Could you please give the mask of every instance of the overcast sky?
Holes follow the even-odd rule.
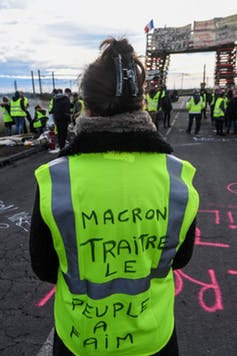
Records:
[[[149,1],[121,0],[117,1],[109,0],[25,0],[0,0],[0,91],[12,84],[15,78],[22,86],[26,85],[23,79],[30,76],[30,71],[33,70],[36,77],[38,68],[43,76],[43,84],[46,83],[47,75],[54,71],[56,79],[61,78],[73,79],[82,71],[86,64],[94,60],[98,54],[98,48],[101,41],[108,36],[127,37],[139,55],[145,55],[146,38],[143,27],[153,18],[155,27],[172,26],[182,26],[192,23],[196,20],[207,20],[216,17],[224,17],[237,13],[237,0],[229,0],[220,6],[218,2],[209,0]],[[179,88],[183,83],[183,87],[198,87],[202,79],[203,67],[205,63],[209,85],[213,85],[213,76],[215,60],[215,53],[202,53],[198,54],[172,55],[168,80],[168,86]]]

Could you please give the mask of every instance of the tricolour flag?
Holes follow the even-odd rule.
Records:
[[[154,26],[153,19],[145,26],[144,30],[146,34],[147,33],[154,28]]]

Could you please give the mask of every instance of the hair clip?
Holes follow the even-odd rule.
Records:
[[[122,95],[123,85],[123,73],[122,62],[122,58],[120,54],[118,56],[114,58],[116,73],[116,89],[115,96],[120,96]]]
[[[136,72],[136,68],[134,60],[133,61],[129,63],[128,68],[125,68],[123,69],[125,74],[124,79],[129,81],[128,82],[130,87],[130,89],[132,96],[137,96],[138,92],[137,76]]]
[[[138,88],[136,70],[136,66],[134,60],[133,60],[128,64],[127,68],[123,68],[122,63],[122,56],[119,54],[118,56],[114,58],[116,73],[116,89],[115,96],[122,96],[123,90],[123,80],[127,80],[129,85],[130,91],[132,96],[137,96],[138,92]]]

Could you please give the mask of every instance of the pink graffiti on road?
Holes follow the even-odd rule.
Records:
[[[232,275],[237,275],[237,270],[228,270],[228,273]]]
[[[36,303],[36,306],[41,307],[43,307],[51,298],[54,294],[56,289],[56,287],[53,287],[45,296]]]
[[[228,184],[226,188],[227,188],[228,191],[234,194],[237,194],[237,182],[232,183]]]
[[[218,210],[200,210],[197,212],[202,213],[210,213],[214,215],[214,218],[215,224],[220,224],[220,211]]]
[[[231,245],[223,243],[207,242],[201,241],[201,230],[198,228],[196,228],[196,234],[195,241],[195,245],[210,246],[214,247],[229,248],[230,246]]]
[[[232,212],[231,211],[227,211],[227,215],[229,219],[230,222],[229,227],[231,229],[237,229],[237,224],[235,224],[235,223]]]
[[[223,310],[222,295],[220,287],[216,278],[215,270],[213,269],[208,269],[208,273],[211,280],[211,283],[206,283],[196,279],[183,272],[182,270],[178,270],[174,271],[175,277],[176,290],[175,294],[176,296],[180,294],[181,293],[183,289],[184,279],[188,280],[188,281],[197,285],[201,286],[200,290],[198,294],[198,300],[199,304],[204,311],[211,313],[215,312],[218,310]],[[207,292],[208,291],[212,291],[214,296],[214,301],[212,305],[208,305],[208,304],[205,300],[205,292]]]

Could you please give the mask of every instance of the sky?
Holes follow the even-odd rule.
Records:
[[[76,77],[82,73],[86,66],[99,55],[99,46],[103,39],[112,36],[116,38],[127,37],[138,55],[144,56],[146,51],[146,36],[144,32],[145,25],[153,18],[155,27],[175,27],[184,26],[194,22],[232,15],[237,13],[237,0],[229,0],[220,6],[216,1],[210,0],[149,1],[127,0],[114,1],[110,0],[19,0],[0,0],[0,92],[14,91],[14,80],[16,80],[17,88],[24,91],[32,91],[31,78],[31,71],[33,71],[36,92],[39,92],[38,70],[40,70],[43,91],[52,91],[52,73],[53,71],[57,87],[71,87],[72,90],[77,91]],[[215,62],[215,53],[211,52],[207,53],[172,55],[169,70],[167,85],[170,89],[177,88],[199,87],[202,80],[204,63],[206,67],[207,84],[212,87]]]

